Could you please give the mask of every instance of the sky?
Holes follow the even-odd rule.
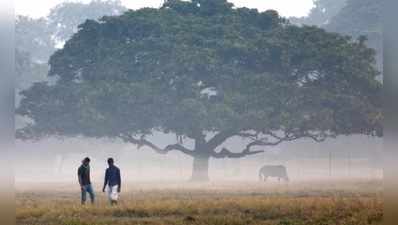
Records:
[[[228,0],[236,5],[235,6],[241,7],[256,8],[262,11],[269,9],[274,9],[278,11],[281,15],[286,17],[295,16],[303,16],[307,15],[309,11],[313,6],[313,0]],[[42,17],[46,16],[51,8],[62,2],[67,1],[65,0],[14,0],[15,13],[19,15],[27,15],[34,18]],[[163,0],[121,0],[122,2],[127,8],[136,9],[144,7],[158,7],[162,4]],[[68,1],[77,2],[75,1],[86,2],[90,2],[90,0],[67,0]]]

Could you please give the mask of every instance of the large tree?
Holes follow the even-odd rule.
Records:
[[[160,9],[144,9],[127,12],[120,16],[103,18],[99,21],[88,21],[81,25],[79,31],[58,51],[51,57],[49,76],[57,78],[55,84],[38,83],[23,93],[24,98],[17,112],[32,119],[33,123],[17,131],[17,137],[31,139],[49,136],[78,136],[119,138],[129,143],[164,154],[173,151],[179,151],[193,157],[192,180],[207,180],[209,158],[238,158],[263,152],[263,147],[303,138],[322,141],[326,138],[352,134],[381,135],[381,84],[374,79],[378,73],[375,68],[374,51],[366,47],[364,40],[355,40],[314,27],[299,27],[291,25],[274,11],[259,12],[253,9],[237,8],[224,0],[195,0],[191,2],[170,0]],[[170,145],[159,146],[148,138],[154,132],[172,133],[177,135],[177,141],[170,140]],[[232,150],[224,144],[229,138],[240,137],[247,141],[247,145],[240,151]],[[193,140],[194,146],[186,146],[186,139]]]

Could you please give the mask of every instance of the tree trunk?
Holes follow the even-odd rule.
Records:
[[[209,181],[208,171],[209,169],[209,156],[198,155],[193,157],[193,164],[191,181],[198,182],[205,182]]]

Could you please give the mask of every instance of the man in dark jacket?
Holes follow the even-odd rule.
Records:
[[[86,193],[89,193],[91,202],[93,205],[95,197],[93,189],[91,184],[90,175],[90,168],[89,163],[90,165],[90,160],[87,156],[84,160],[83,158],[82,164],[78,169],[78,181],[80,185],[81,191],[81,203],[84,204],[85,204],[86,200]]]
[[[120,191],[121,191],[121,180],[120,169],[114,165],[114,161],[112,157],[107,160],[109,167],[106,169],[105,174],[105,178],[103,188],[103,192],[105,192],[105,189],[107,185],[108,187],[108,197],[111,204],[112,205],[117,204],[118,199]]]

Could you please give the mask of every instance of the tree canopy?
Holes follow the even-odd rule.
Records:
[[[202,160],[194,161],[194,173],[206,167],[208,158],[241,157],[262,152],[258,147],[273,145],[301,138],[310,138],[318,142],[338,135],[361,134],[382,136],[381,117],[381,84],[374,78],[379,74],[375,67],[374,50],[367,48],[363,40],[355,40],[314,27],[292,25],[275,11],[259,12],[253,9],[237,8],[224,0],[194,0],[190,2],[169,0],[159,9],[146,8],[135,11],[131,10],[120,16],[106,16],[99,21],[89,20],[79,26],[79,31],[59,50],[51,57],[49,76],[57,78],[56,84],[38,83],[22,93],[24,97],[17,112],[32,119],[32,123],[17,132],[19,138],[40,138],[48,136],[79,136],[120,138],[128,142],[151,148],[160,153],[176,150]],[[177,134],[180,140],[163,148],[145,138],[156,131]],[[231,137],[241,137],[249,142],[241,152],[233,152],[222,144]],[[186,148],[183,143],[184,137],[196,141],[193,149]],[[206,179],[207,173],[197,172],[196,177]]]

